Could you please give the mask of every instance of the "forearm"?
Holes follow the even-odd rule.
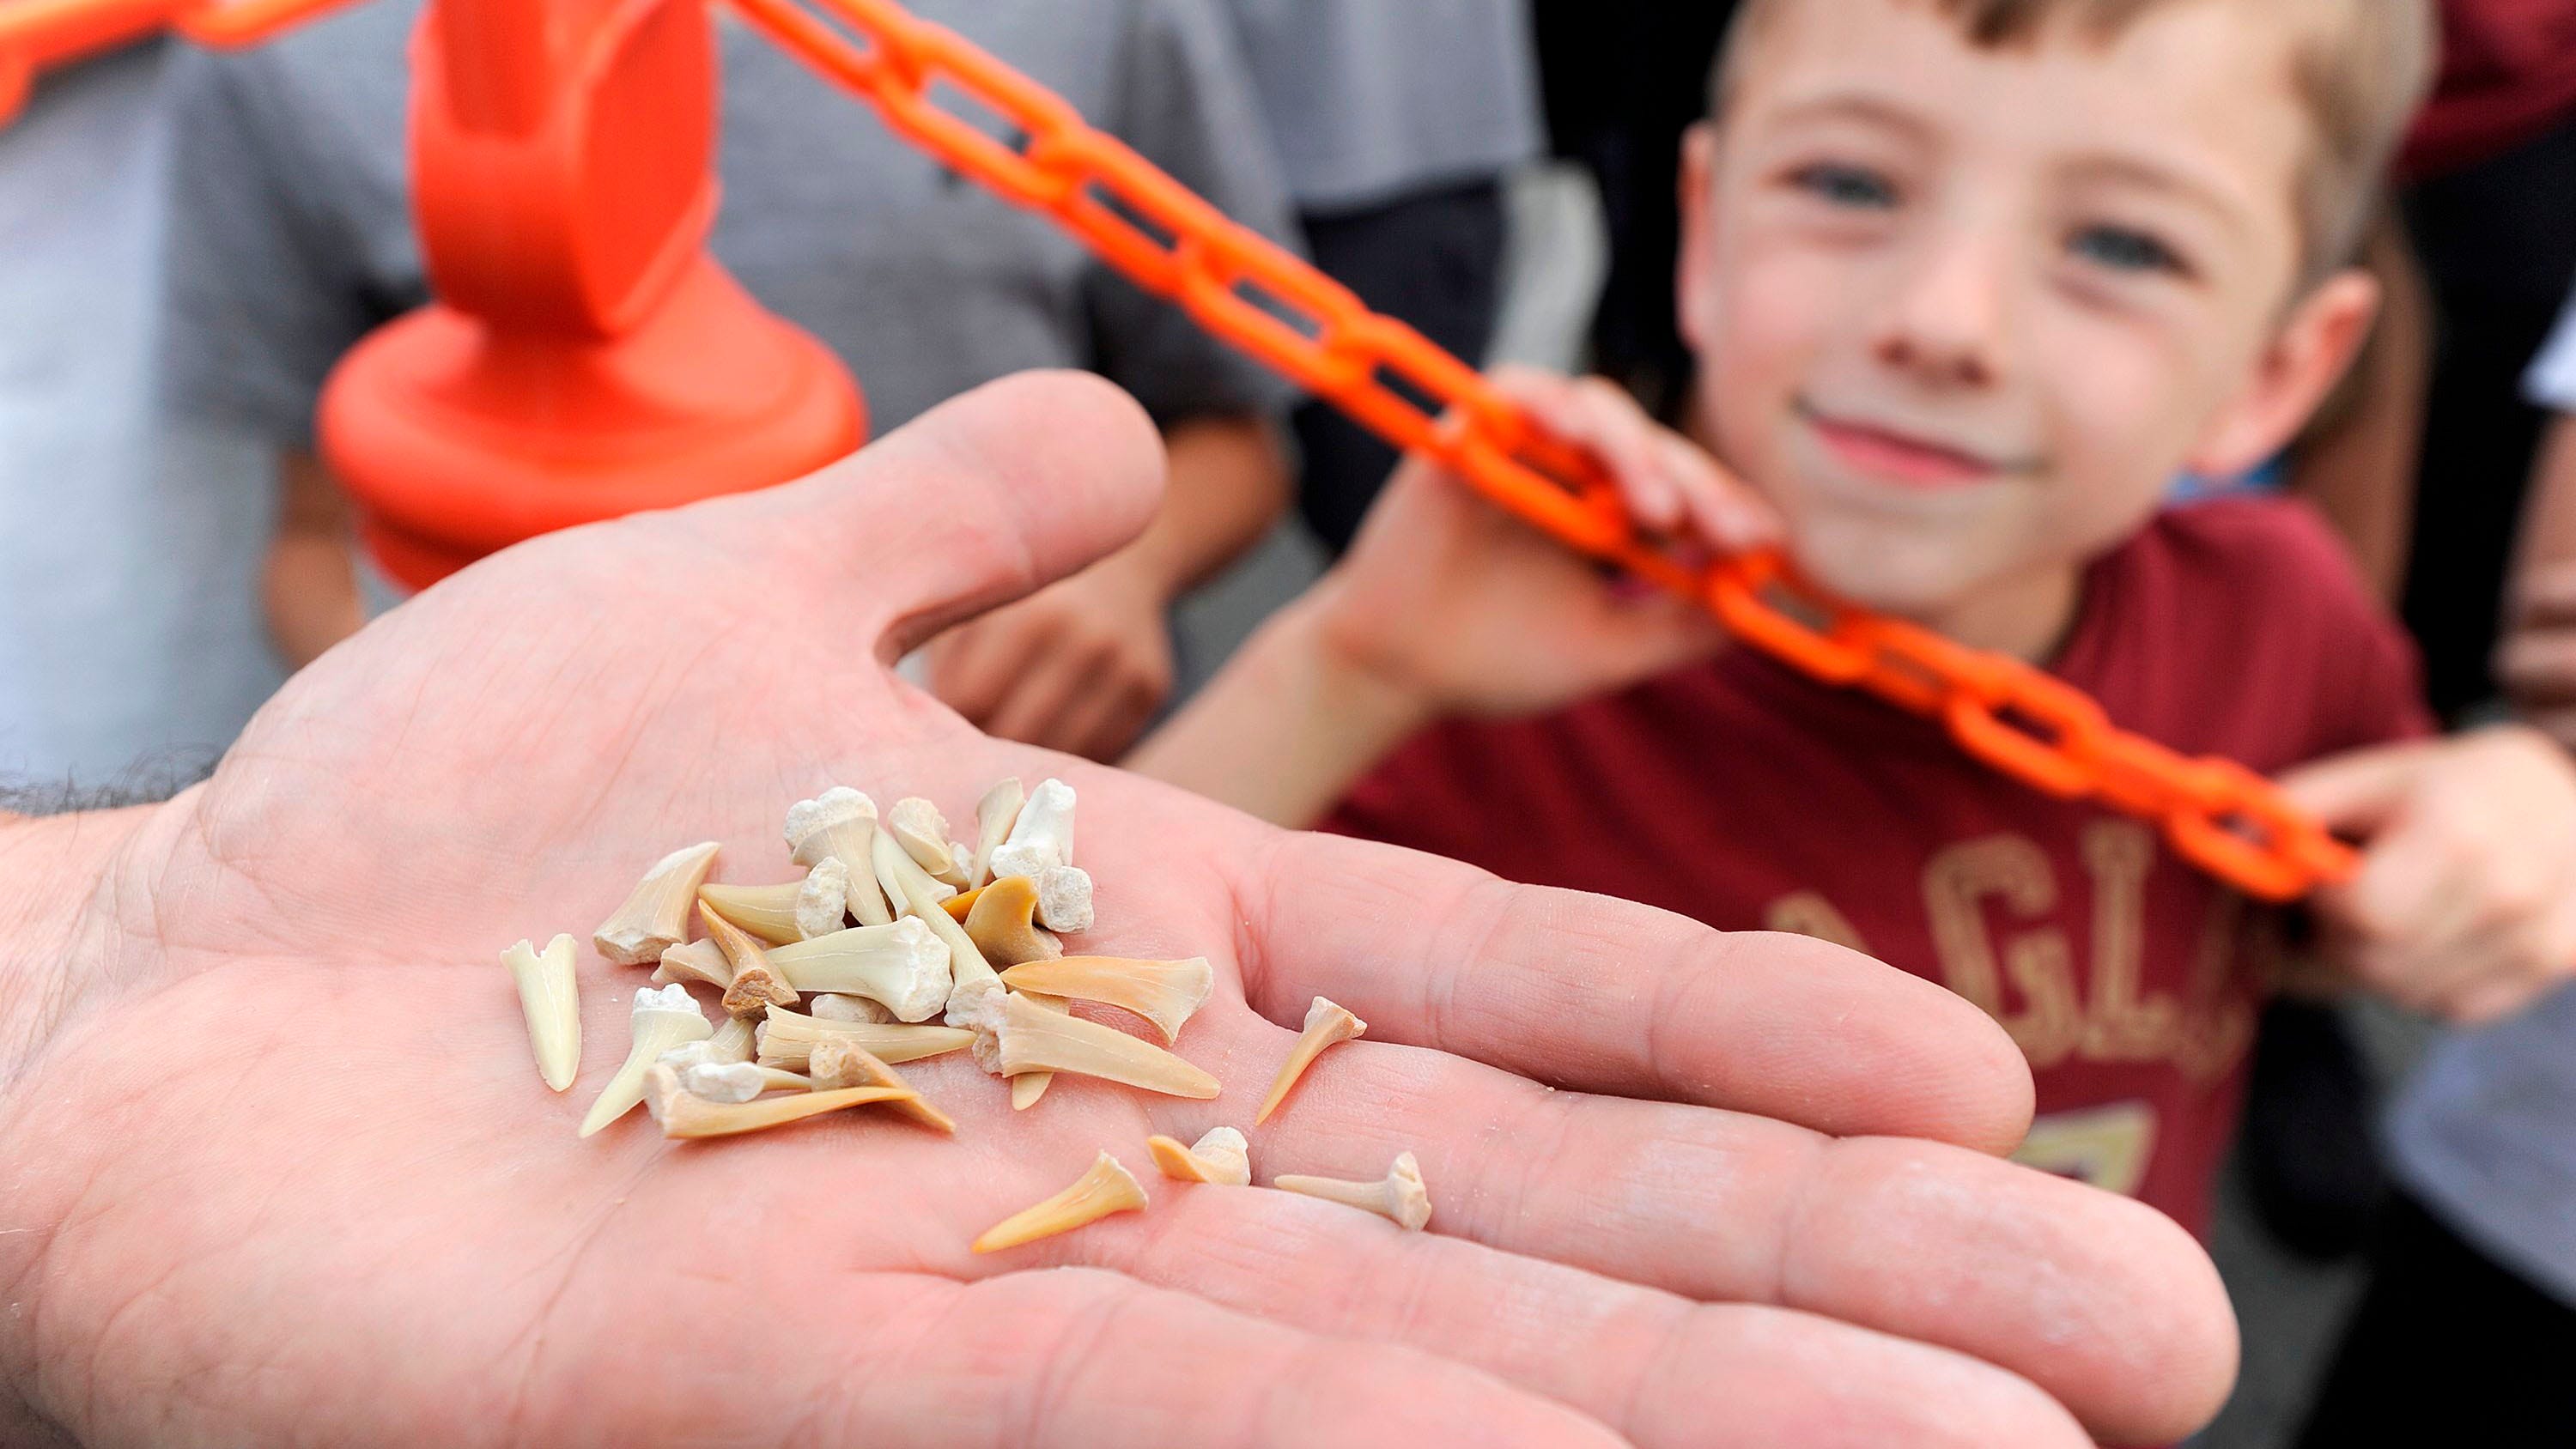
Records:
[[[25,1103],[19,1099],[19,1084],[68,1017],[92,970],[84,936],[111,865],[151,812],[151,806],[37,817],[0,812],[0,1162],[31,1170],[39,1163],[12,1152]],[[33,1300],[50,1234],[42,1224],[11,1212],[10,1175],[0,1171],[0,1299],[17,1311],[0,1322],[0,1444],[35,1446],[74,1442],[39,1412],[33,1402],[36,1379]]]
[[[155,807],[139,806],[38,817],[0,813],[0,1120],[5,1120],[6,1094],[65,1017],[83,985],[77,965],[81,933],[116,853],[133,837]]]
[[[1320,593],[1309,593],[1267,621],[1214,679],[1122,763],[1126,768],[1191,790],[1282,825],[1303,829],[1319,820],[1358,780],[1431,718],[1427,709],[1405,692],[1348,664],[1329,644]]]
[[[1161,507],[1143,534],[1112,560],[1142,573],[1165,599],[1175,597],[1218,572],[1266,533],[1289,502],[1287,458],[1274,425],[1265,417],[1238,415],[1194,418],[1173,425],[1165,434],[1169,479]]]

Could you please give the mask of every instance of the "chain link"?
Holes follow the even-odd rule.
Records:
[[[1399,321],[1370,312],[1350,290],[1214,208],[1115,138],[1089,127],[1064,100],[947,30],[918,19],[889,0],[729,0],[747,21],[818,72],[872,104],[895,133],[1011,201],[1047,214],[1142,288],[1175,301],[1205,328],[1329,401],[1399,448],[1432,456],[1496,504],[1576,549],[1707,605],[1741,640],[1823,682],[1859,689],[1943,725],[1965,752],[2004,774],[2058,798],[2089,799],[2157,823],[2178,855],[2256,897],[2283,901],[2350,874],[2356,858],[2263,778],[2222,758],[2191,759],[2110,725],[2098,703],[2041,670],[1836,601],[1801,580],[1776,551],[1692,564],[1639,531],[1591,459],[1547,437],[1475,371]],[[65,37],[135,34],[165,24],[210,44],[246,44],[344,0],[22,0],[0,3],[0,84],[67,53]],[[949,88],[988,113],[1000,136],[933,98],[933,87]]]

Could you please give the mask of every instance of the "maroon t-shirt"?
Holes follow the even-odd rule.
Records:
[[[1543,718],[1443,725],[1410,742],[1345,801],[1326,827],[1464,859],[1511,879],[1601,892],[1661,906],[1723,929],[1786,929],[1840,941],[1957,990],[2002,1020],[2033,1062],[2040,1116],[2024,1160],[2143,1198],[2199,1232],[2219,1161],[2231,1135],[2257,1003],[2278,945],[2277,921],[2180,861],[2144,823],[2045,796],[1969,762],[1935,725],[1803,677],[1745,648],[1711,661]],[[2301,505],[2263,499],[2211,501],[2170,512],[2088,570],[2080,614],[2054,672],[2100,699],[2114,720],[2185,753],[2226,755],[2263,772],[2427,729],[2412,647],[2362,588],[2325,525]]]

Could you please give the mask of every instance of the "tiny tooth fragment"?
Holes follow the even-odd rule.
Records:
[[[993,1032],[1002,1074],[1014,1076],[1031,1071],[1073,1072],[1175,1096],[1203,1099],[1219,1096],[1221,1084],[1209,1073],[1159,1047],[1105,1025],[1048,1011],[1011,992],[1004,999],[999,1027]]]
[[[713,986],[721,991],[732,983],[732,963],[712,939],[681,943],[667,948],[659,959],[652,980],[656,985],[695,981]]]
[[[816,1088],[829,1089],[863,1086],[884,1087],[912,1091],[912,1085],[884,1061],[846,1038],[827,1038],[814,1044],[809,1061],[809,1073]],[[939,1132],[954,1134],[956,1124],[947,1115],[916,1093],[912,1100],[894,1103],[898,1111]]]
[[[883,1102],[898,1102],[916,1095],[905,1090],[878,1086],[775,1095],[737,1104],[712,1102],[683,1090],[653,1096],[654,1110],[666,1137],[678,1139],[708,1138],[757,1131],[847,1108]]]
[[[1367,1023],[1326,997],[1318,996],[1312,999],[1303,1030],[1254,1118],[1258,1126],[1273,1113],[1318,1055],[1328,1046],[1364,1036]]]
[[[1040,895],[1035,881],[1025,876],[1003,878],[975,891],[975,903],[963,927],[987,963],[998,969],[1017,966],[1021,963],[1051,959],[1062,954],[1061,945],[1034,923]]]
[[[1175,1180],[1248,1187],[1251,1177],[1247,1141],[1239,1130],[1221,1125],[1207,1131],[1194,1146],[1185,1146],[1176,1139],[1159,1135],[1148,1138],[1148,1146],[1162,1174]]]
[[[685,1090],[715,1103],[738,1103],[752,1101],[768,1091],[811,1091],[817,1084],[805,1077],[779,1069],[762,1067],[750,1062],[724,1063],[708,1062],[689,1065],[680,1070],[680,1080]]]
[[[557,934],[540,952],[524,939],[503,951],[500,958],[515,982],[537,1067],[545,1084],[556,1093],[567,1089],[577,1074],[580,1052],[580,1013],[575,981],[575,941],[567,934]]]
[[[758,1060],[764,1065],[799,1068],[809,1065],[811,1048],[828,1037],[848,1040],[888,1063],[903,1063],[969,1048],[976,1038],[972,1031],[942,1026],[893,1024],[887,1025],[821,1020],[779,1007],[772,1007],[760,1035]]]
[[[1002,1221],[976,1239],[971,1248],[978,1253],[994,1252],[1066,1232],[1118,1212],[1142,1209],[1149,1201],[1141,1184],[1113,1157],[1103,1150],[1080,1179],[1064,1190]]]
[[[649,870],[620,907],[594,933],[594,944],[610,962],[632,965],[657,961],[664,950],[685,940],[689,908],[719,850],[718,842],[708,841],[666,855]]]
[[[943,907],[943,902],[957,892],[932,878],[898,846],[881,835],[876,848],[878,869],[900,911],[919,921],[947,946],[952,977],[945,1009],[952,1020],[973,1014],[974,1005],[987,995],[1000,991],[998,977],[965,930]]]
[[[951,950],[927,924],[915,917],[883,925],[855,927],[769,950],[767,960],[794,991],[865,995],[878,1001],[905,1022],[923,1021],[938,1013],[949,997]]]
[[[797,903],[805,885],[801,880],[768,885],[748,886],[710,882],[701,885],[696,893],[702,908],[711,911],[769,944],[785,944],[801,939],[796,914]]]
[[[799,998],[770,960],[757,939],[702,903],[699,910],[711,937],[727,957],[733,971],[722,997],[722,1004],[730,1017],[760,1017],[772,1005],[794,1005]]]
[[[1053,1072],[1033,1071],[1009,1077],[1012,1109],[1016,1112],[1028,1110],[1046,1095],[1054,1079]],[[1017,992],[1012,997],[1044,1010],[1060,1015],[1069,1014],[1070,1008],[1062,998],[1033,992]],[[996,1038],[992,1066],[999,1067],[998,1039]],[[994,1012],[991,1024],[998,1026],[1001,1013]]]
[[[988,865],[994,878],[1015,875],[1036,876],[1049,867],[1073,865],[1075,791],[1059,779],[1050,778],[1041,782],[1031,793],[1019,813],[1004,844],[994,849]]]
[[[659,988],[637,988],[631,1014],[631,1046],[626,1060],[604,1088],[580,1127],[580,1137],[593,1135],[645,1099],[646,1077],[664,1053],[689,1042],[707,1040],[713,1032],[684,986],[675,984]]]
[[[1175,1040],[1183,1024],[1210,998],[1213,982],[1212,968],[1204,956],[1177,960],[1149,960],[1094,956],[1077,956],[1017,963],[1001,975],[1005,987],[1115,1006],[1147,1019],[1161,1034],[1165,1044]]]
[[[953,853],[946,820],[932,800],[917,796],[900,798],[886,815],[885,827],[922,871],[954,889],[962,890],[968,886],[966,863],[957,859]]]
[[[1419,1231],[1426,1226],[1433,1209],[1413,1152],[1399,1153],[1386,1178],[1379,1181],[1355,1181],[1299,1175],[1283,1175],[1273,1178],[1274,1188],[1354,1206],[1386,1217],[1408,1230]]]
[[[893,920],[893,913],[876,888],[873,870],[873,838],[878,834],[876,806],[866,794],[845,786],[833,786],[812,799],[797,802],[787,814],[783,832],[794,862],[810,868],[826,857],[839,859],[847,873],[848,911],[864,925],[883,925]]]
[[[991,880],[991,859],[993,852],[1006,842],[1025,801],[1025,790],[1018,777],[1008,777],[993,785],[978,802],[976,809],[978,840],[971,859],[968,883],[970,887],[980,886]]]

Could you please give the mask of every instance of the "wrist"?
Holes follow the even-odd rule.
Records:
[[[0,1093],[18,1077],[69,1012],[82,984],[77,978],[77,945],[113,860],[158,807],[140,806],[35,817],[0,814]]]
[[[1371,761],[1437,720],[1443,712],[1432,692],[1375,646],[1365,622],[1339,606],[1330,578],[1276,614],[1247,647],[1267,657],[1275,682],[1287,697],[1303,700],[1308,716],[1328,725],[1336,736],[1370,753]]]

